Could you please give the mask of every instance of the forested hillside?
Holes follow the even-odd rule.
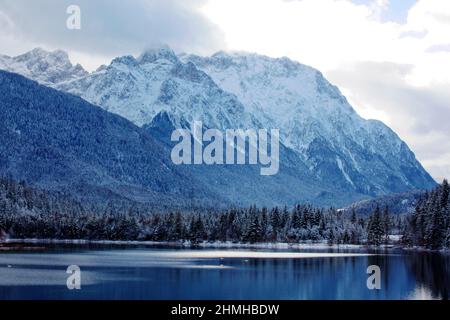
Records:
[[[0,175],[11,176],[18,180],[24,180],[43,189],[69,192],[73,195],[97,202],[112,199],[122,199],[174,206],[214,198],[204,186],[199,181],[194,182],[191,176],[172,163],[169,150],[143,130],[122,117],[112,114],[92,105],[78,97],[49,88],[18,75],[0,70]],[[196,195],[201,195],[203,199],[197,199]],[[214,195],[215,199],[219,199],[220,195]]]
[[[0,232],[5,237],[18,238],[109,240],[175,241],[189,241],[194,244],[205,241],[227,241],[248,243],[269,242],[282,242],[297,243],[307,241],[335,244],[361,244],[378,245],[391,243],[389,235],[404,235],[400,243],[405,245],[436,249],[450,247],[449,214],[449,187],[446,181],[440,186],[426,195],[420,200],[415,213],[408,215],[390,215],[388,207],[377,206],[371,215],[358,215],[355,211],[347,212],[332,208],[322,209],[307,205],[297,205],[293,207],[258,208],[254,206],[248,208],[220,209],[194,209],[182,211],[163,211],[147,205],[116,202],[102,205],[86,205],[72,199],[67,195],[33,189],[22,182],[18,183],[10,178],[0,178]]]
[[[414,213],[408,217],[408,222],[404,240],[407,244],[422,247],[433,249],[438,249],[444,247],[450,247],[450,201],[449,197],[450,189],[447,179],[441,185],[429,192],[425,193],[418,203]]]
[[[252,243],[261,242],[281,242],[326,241],[331,244],[338,243],[360,244],[367,242],[369,237],[369,244],[379,244],[387,242],[387,235],[400,229],[402,225],[402,217],[390,217],[387,210],[381,215],[377,212],[369,218],[360,217],[354,212],[349,214],[333,209],[321,209],[306,205],[298,205],[292,208],[257,208],[253,206],[249,208],[238,208],[226,210],[191,210],[184,212],[176,211],[160,212],[148,206],[119,203],[96,206],[84,205],[62,194],[41,191],[28,187],[24,182],[18,183],[9,178],[0,178],[0,230],[10,238],[33,238],[115,240],[189,241],[196,243],[203,241],[228,241]]]

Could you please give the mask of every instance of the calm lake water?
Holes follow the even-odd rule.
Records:
[[[435,253],[395,251],[340,250],[322,249],[272,251],[266,250],[216,249],[178,249],[135,247],[70,247],[55,246],[37,251],[0,253],[0,299],[448,299],[450,295],[450,255]],[[66,270],[69,265],[78,265],[81,269],[81,290],[69,290],[66,285],[67,275]],[[369,290],[366,284],[368,276],[366,270],[369,265],[378,265],[381,270],[381,290]]]

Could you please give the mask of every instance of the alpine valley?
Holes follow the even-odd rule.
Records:
[[[0,56],[0,99],[1,133],[0,175],[9,175],[45,189],[64,190],[80,197],[104,200],[113,198],[166,205],[177,204],[267,205],[291,205],[302,201],[323,206],[346,206],[353,202],[392,194],[432,188],[437,184],[424,169],[406,144],[389,128],[380,121],[366,120],[360,117],[337,88],[327,81],[319,71],[286,58],[271,58],[255,54],[219,52],[209,57],[174,53],[168,46],[146,51],[139,57],[127,56],[117,57],[107,66],[102,66],[90,74],[79,65],[73,66],[65,52],[36,49],[16,57]],[[280,129],[280,167],[277,176],[260,176],[258,166],[244,165],[209,166],[205,165],[175,166],[170,160],[172,130],[179,128],[189,128],[194,121],[201,121],[206,128],[227,129]]]

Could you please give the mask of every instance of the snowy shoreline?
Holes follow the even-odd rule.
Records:
[[[398,249],[411,252],[414,251],[450,253],[450,249],[432,250],[419,247],[405,247],[398,244],[399,243],[377,246],[370,246],[362,244],[358,245],[352,244],[336,244],[330,245],[325,242],[288,243],[284,242],[266,243],[268,242],[251,244],[249,243],[236,243],[231,241],[223,242],[203,242],[193,245],[189,241],[177,242],[135,241],[113,240],[92,240],[74,239],[70,240],[50,239],[7,239],[0,242],[0,251],[8,251],[16,249],[28,250],[45,249],[45,247],[30,247],[25,245],[94,245],[117,246],[127,246],[131,247],[135,246],[160,247],[187,249],[196,249],[200,248],[209,249],[247,249],[260,250],[264,249],[271,250],[290,250],[313,249],[322,250],[331,249],[336,250],[340,249],[349,250],[365,249],[376,250],[387,250]],[[16,248],[15,245],[23,245]]]
[[[86,240],[78,239],[70,240],[48,239],[8,239],[0,243],[0,248],[2,244],[10,245],[19,244],[35,244],[39,245],[50,244],[95,245],[107,245],[130,246],[168,247],[191,248],[213,248],[236,249],[271,249],[275,250],[298,249],[360,249],[364,248],[379,249],[402,248],[394,245],[384,245],[377,247],[363,245],[345,244],[337,244],[329,245],[325,242],[286,243],[284,242],[266,243],[268,242],[251,244],[249,243],[237,243],[229,241],[225,242],[203,242],[196,244],[192,244],[188,241],[178,242],[135,241],[111,240]]]

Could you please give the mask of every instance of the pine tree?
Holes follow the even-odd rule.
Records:
[[[245,242],[254,243],[258,242],[261,238],[261,228],[258,217],[257,215],[254,215],[252,220],[249,226],[244,239]]]
[[[308,227],[309,219],[309,215],[308,208],[305,207],[302,211],[301,216],[301,228],[303,229],[307,229]]]
[[[354,226],[356,224],[357,220],[356,212],[355,208],[352,208],[351,217],[351,222]]]
[[[342,240],[344,244],[346,244],[350,243],[350,237],[347,230],[345,230],[344,233]]]
[[[330,228],[329,232],[328,233],[327,241],[328,245],[333,245],[335,243],[336,237],[335,239],[335,234],[333,228]]]
[[[382,224],[383,222],[383,230],[384,242],[387,244],[389,240],[389,236],[391,228],[391,220],[388,206],[385,206],[383,213]]]
[[[380,245],[382,242],[383,232],[383,227],[380,210],[379,205],[377,205],[374,212],[370,218],[369,219],[368,227],[367,234],[368,232],[367,240],[368,244],[375,245]]]
[[[426,241],[427,247],[433,249],[437,249],[441,248],[444,244],[445,238],[445,231],[443,211],[445,209],[441,207],[442,202],[434,201],[432,204],[430,211],[430,220],[427,225]]]
[[[438,224],[438,219],[440,208],[439,190],[437,188],[431,192],[430,197],[427,202],[425,209],[424,222],[424,234],[423,245],[428,248],[434,247],[436,246],[437,236],[436,230],[438,227],[437,222]]]
[[[444,209],[446,209],[448,205],[450,192],[450,187],[448,182],[445,178],[444,180],[441,187],[441,192],[440,207]]]
[[[197,215],[196,219],[193,215],[191,222],[189,235],[190,233],[190,239],[192,244],[197,244],[204,240],[205,236],[205,232],[204,225],[202,219],[200,215]]]
[[[278,234],[281,230],[281,218],[280,213],[278,207],[274,207],[276,208],[272,209],[270,217],[270,223],[272,227],[273,231],[274,240],[276,241],[278,237]]]
[[[312,222],[313,226],[314,226],[318,227],[320,224],[322,217],[322,211],[320,209],[316,209],[313,216],[313,220]]]
[[[266,241],[266,236],[268,228],[268,216],[267,212],[268,212],[267,208],[264,207],[262,210],[261,214],[260,233],[260,240],[262,241]]]
[[[297,206],[293,211],[292,215],[291,224],[291,228],[295,229],[299,229],[301,226],[301,218],[300,211]]]
[[[172,236],[174,240],[183,240],[185,235],[184,227],[181,214],[180,212],[177,212],[175,215],[173,231]]]

